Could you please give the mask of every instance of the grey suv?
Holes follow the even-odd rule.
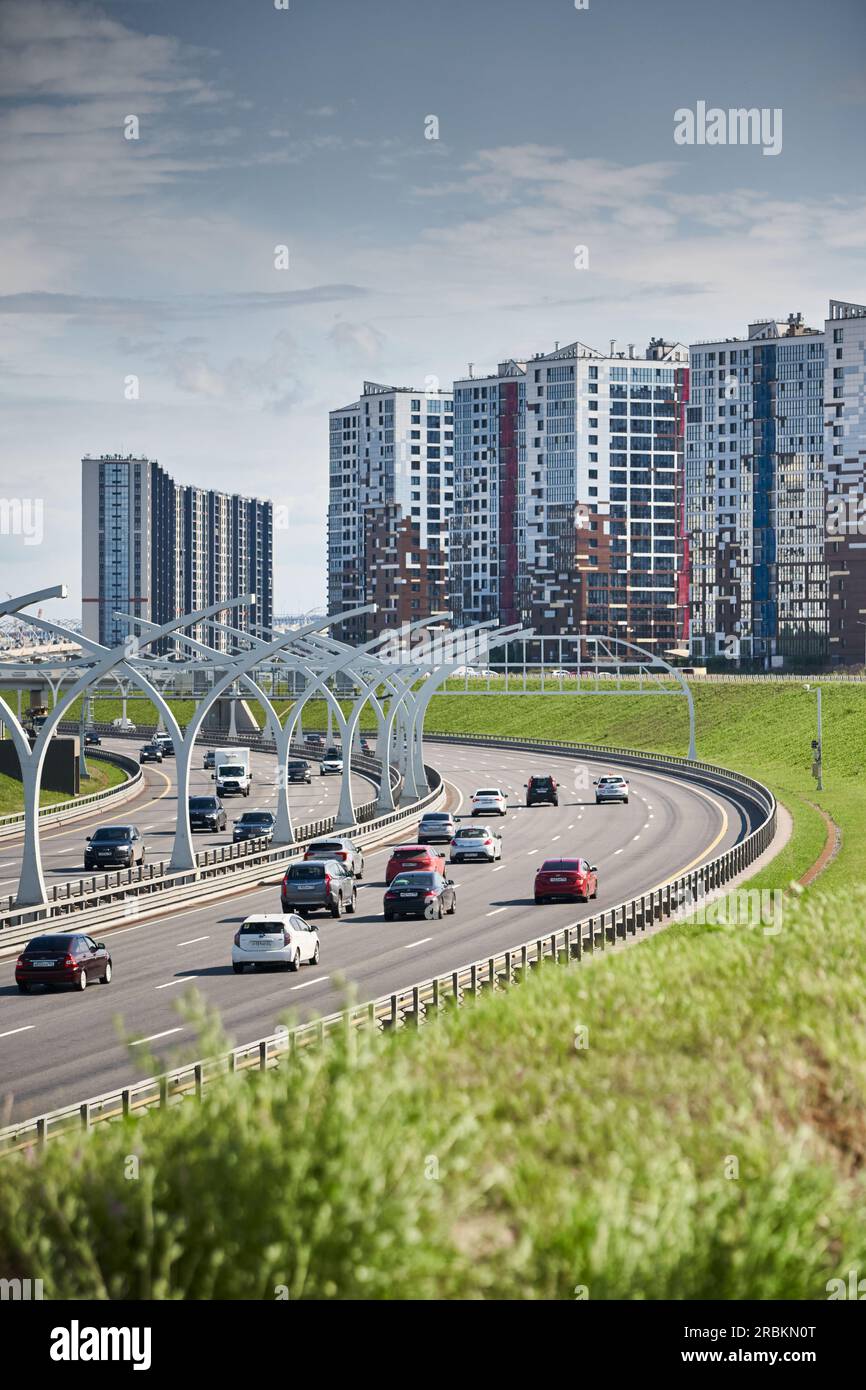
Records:
[[[364,856],[362,850],[347,838],[333,837],[311,842],[305,852],[304,860],[336,860],[351,871],[356,879],[362,878],[364,870]]]
[[[298,912],[302,914],[320,908],[330,911],[332,917],[339,918],[343,911],[355,913],[357,894],[353,876],[349,867],[335,860],[306,860],[289,866],[283,878],[281,889],[281,904],[283,913]]]

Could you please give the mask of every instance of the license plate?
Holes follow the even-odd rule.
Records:
[[[416,894],[406,891],[408,892],[401,892],[399,896],[402,898],[415,898]]]
[[[44,968],[50,968],[54,966],[55,962],[52,960],[37,960],[33,962],[35,967]]]
[[[558,883],[567,882],[567,878],[564,876],[553,876],[549,881],[552,883]]]

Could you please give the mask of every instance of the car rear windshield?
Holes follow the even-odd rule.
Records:
[[[482,789],[477,791],[475,795],[479,797],[498,797],[501,793],[496,789]]]
[[[216,810],[218,806],[217,802],[214,798],[202,797],[192,797],[189,801],[189,809],[193,811],[201,811]]]
[[[554,860],[545,861],[542,867],[543,871],[551,870],[558,871],[562,870],[567,871],[576,871],[579,867],[579,861],[573,860],[558,859]]]
[[[407,872],[396,875],[391,887],[417,888],[435,886],[437,882],[437,877],[434,873],[412,872]]]
[[[393,852],[392,857],[396,859],[413,859],[419,857],[425,856],[427,853],[426,847],[397,848]]]
[[[42,936],[34,939],[26,946],[24,954],[30,955],[45,951],[65,951],[71,948],[74,938],[62,936]]]
[[[305,761],[299,760],[293,760],[288,763],[288,768],[291,770],[305,770],[309,766]]]
[[[599,779],[600,784],[618,784],[623,782],[623,778],[619,776],[610,776],[606,777],[603,777]]]
[[[470,827],[460,829],[459,834],[459,838],[486,838],[490,833],[488,829],[484,828]]]
[[[308,847],[307,854],[332,854],[343,852],[344,848],[343,844],[339,842],[315,842]]]
[[[433,822],[445,822],[450,821],[452,817],[450,813],[425,813],[422,817],[422,823]]]
[[[127,827],[103,827],[95,831],[92,837],[93,841],[116,843],[127,841],[131,838],[131,830]]]
[[[540,790],[546,790],[550,788],[551,780],[549,777],[533,777],[531,780],[531,786]]]
[[[282,924],[278,922],[253,921],[243,923],[240,929],[240,935],[282,935],[283,929]]]
[[[287,872],[287,878],[291,880],[306,879],[313,879],[323,877],[325,870],[324,864],[312,862],[306,862],[300,864],[292,865]]]
[[[239,820],[239,823],[244,825],[251,824],[265,824],[269,825],[273,823],[273,815],[269,812],[249,812],[242,815]]]

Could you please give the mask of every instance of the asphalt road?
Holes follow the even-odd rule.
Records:
[[[161,764],[147,763],[143,765],[144,784],[139,793],[112,810],[110,806],[98,805],[92,814],[64,826],[44,827],[40,836],[44,875],[49,891],[55,885],[94,876],[92,870],[84,872],[83,859],[86,837],[98,825],[136,823],[144,836],[147,862],[157,863],[169,860],[173,841],[177,802],[174,757],[167,757]],[[225,833],[195,832],[194,847],[208,850],[232,840],[232,819],[252,809],[276,809],[275,757],[253,752],[251,759],[253,785],[249,797],[225,797],[223,802],[229,819]],[[289,786],[290,804],[296,826],[336,813],[340,791],[340,777],[319,775],[317,764],[311,760],[312,784],[294,783]],[[22,836],[0,839],[0,899],[16,892],[20,868]],[[191,779],[191,795],[211,794],[214,788],[210,770],[202,770],[204,745],[194,748]],[[123,739],[104,739],[103,747],[137,759],[140,744]],[[374,795],[373,784],[356,774],[353,778],[353,793],[357,805]]]
[[[92,985],[84,993],[35,991],[23,996],[14,985],[13,960],[0,963],[0,1107],[13,1120],[92,1097],[138,1079],[134,1057],[120,1037],[118,1018],[127,1036],[149,1042],[163,1068],[197,1055],[193,1029],[177,1014],[178,999],[193,986],[218,1008],[230,1038],[238,1045],[268,1034],[291,1013],[294,1020],[335,1011],[346,1001],[332,974],[352,984],[358,1001],[380,996],[585,918],[638,892],[648,891],[735,843],[753,828],[736,801],[661,773],[616,767],[615,762],[577,765],[572,760],[507,750],[429,744],[427,756],[446,776],[452,808],[465,814],[470,792],[488,782],[509,789],[509,816],[493,824],[503,832],[502,863],[454,865],[450,872],[458,886],[457,914],[438,920],[385,922],[381,915],[387,847],[369,852],[356,915],[335,920],[319,914],[322,959],[318,967],[304,966],[300,974],[264,971],[233,975],[230,961],[232,938],[243,918],[256,911],[279,911],[279,887],[259,887],[224,902],[179,911],[170,917],[124,925],[106,935],[115,961],[111,986]],[[533,874],[545,856],[581,854],[599,867],[599,895],[593,904],[533,905]],[[529,772],[550,772],[561,782],[560,806],[524,807],[523,785]],[[591,776],[620,770],[631,780],[630,804],[595,806]],[[412,842],[416,824],[409,821],[398,838]]]

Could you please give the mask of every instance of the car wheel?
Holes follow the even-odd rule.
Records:
[[[146,850],[142,849],[140,860],[140,865],[144,866],[145,862],[145,851]]]
[[[553,803],[554,807],[558,807],[559,804],[558,799],[554,799]]]
[[[436,916],[437,920],[441,920],[443,916],[443,910],[442,901],[440,897],[437,904],[437,911]]]
[[[298,950],[289,964],[289,969],[293,972],[299,971],[301,962],[301,958],[300,951]]]
[[[100,983],[105,984],[110,984],[112,977],[112,964],[110,960],[106,964],[104,973],[100,978]]]
[[[29,983],[18,981],[18,990],[23,993],[29,993],[30,989]]]
[[[338,896],[331,906],[331,915],[336,919],[340,918],[342,914],[342,910],[343,906],[342,901],[342,897]]]
[[[245,967],[243,963],[233,962],[232,967],[234,974],[240,974],[244,973]]]
[[[593,900],[597,898],[598,887],[597,889],[597,882],[595,888],[591,896]]]
[[[454,894],[452,900],[451,905],[448,910],[449,915],[454,915],[456,912],[456,894]]]
[[[320,943],[317,939],[313,955],[310,962],[311,965],[318,965],[320,958]]]
[[[394,916],[393,912],[388,911],[384,911],[384,921],[394,921]]]
[[[628,805],[629,803],[629,799],[630,798],[626,797],[624,799],[624,804]]]
[[[86,971],[83,968],[80,972],[76,986],[79,991],[82,992],[86,989],[88,984]]]
[[[536,895],[534,900],[536,905],[539,905],[543,903],[544,899],[540,896]]]

